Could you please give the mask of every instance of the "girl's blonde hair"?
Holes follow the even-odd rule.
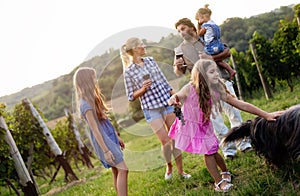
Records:
[[[215,84],[213,84],[209,83],[209,81],[207,77],[207,71],[209,67],[213,66],[217,66],[215,62],[215,61],[207,59],[200,59],[195,63],[191,73],[191,82],[193,86],[194,86],[199,97],[199,104],[204,114],[204,120],[209,120],[210,115],[212,110],[212,104],[215,106],[216,112],[221,112],[221,106],[220,101],[221,99],[226,100],[226,93],[229,93],[223,81],[219,78],[219,83]],[[209,101],[212,100],[212,103]]]
[[[131,37],[133,38],[129,38],[126,42],[121,48],[120,51],[120,55],[122,62],[123,66],[123,70],[129,66],[132,62],[133,50],[133,48],[138,47],[142,42],[139,38],[135,37]]]
[[[199,20],[200,16],[203,15],[208,15],[210,17],[212,13],[212,11],[208,8],[209,4],[205,4],[203,8],[198,9],[197,13],[196,11],[195,19],[198,20]]]
[[[104,101],[104,95],[102,94],[97,81],[96,74],[96,70],[92,68],[86,67],[81,67],[76,70],[76,71],[73,77],[73,84],[75,88],[76,104],[78,112],[79,115],[80,113],[80,99],[82,99],[88,102],[93,109],[95,113],[99,120],[108,118],[107,117],[107,115],[108,109]]]

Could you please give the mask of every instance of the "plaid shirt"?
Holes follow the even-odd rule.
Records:
[[[142,84],[144,80],[143,76],[150,73],[150,79],[152,80],[152,84],[143,95],[139,97],[141,104],[141,109],[153,109],[161,107],[168,106],[167,102],[170,97],[170,92],[172,89],[165,77],[163,73],[154,60],[152,56],[143,58],[144,66],[142,67],[133,63],[125,69],[124,73],[124,77],[126,90],[126,94],[129,101],[134,101],[133,95],[134,91],[138,90],[138,89],[142,88]]]

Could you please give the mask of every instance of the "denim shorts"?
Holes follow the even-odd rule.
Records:
[[[148,123],[156,119],[163,118],[164,118],[164,116],[173,112],[174,111],[174,107],[172,106],[164,106],[166,107],[162,107],[153,109],[143,109],[143,111],[145,118]]]

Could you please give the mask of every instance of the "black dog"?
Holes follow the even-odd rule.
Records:
[[[268,121],[260,117],[256,117],[255,119],[246,121],[239,126],[232,128],[228,134],[224,138],[223,142],[228,142],[237,140],[241,139],[245,137],[250,137],[253,148],[257,153],[257,154],[262,156],[266,159],[268,163],[278,168],[282,166],[289,161],[300,161],[300,104],[295,106],[294,106],[287,110],[279,117],[275,121]]]

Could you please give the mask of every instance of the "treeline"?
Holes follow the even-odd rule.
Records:
[[[280,20],[291,21],[295,18],[295,10],[291,7],[283,6],[270,12],[261,14],[245,19],[240,18],[236,17],[227,19],[220,27],[221,29],[221,37],[224,42],[228,44],[230,48],[235,48],[236,51],[240,52],[244,52],[248,50],[249,46],[249,40],[253,38],[253,33],[256,32],[260,34],[269,40],[273,38],[274,34],[280,26]]]

